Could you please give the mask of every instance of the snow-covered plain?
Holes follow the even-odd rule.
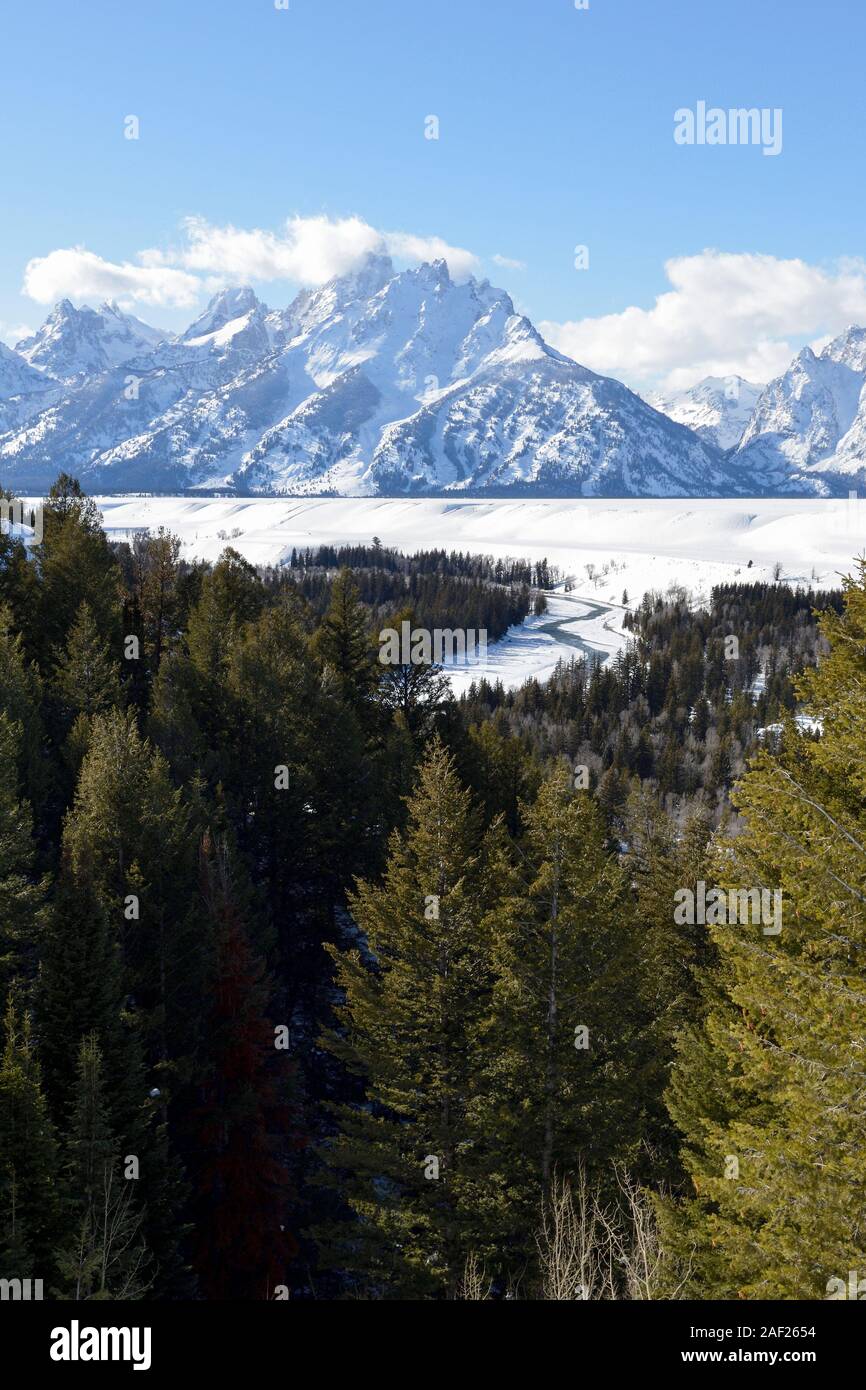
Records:
[[[218,498],[105,496],[97,499],[110,538],[127,538],[138,529],[164,526],[180,536],[187,557],[215,560],[228,544],[255,564],[279,564],[289,557],[293,547],[368,542],[374,537],[407,553],[434,548],[537,559],[545,557],[573,582],[573,592],[551,595],[548,614],[525,624],[488,650],[488,675],[513,687],[531,674],[544,679],[561,655],[569,655],[568,632],[591,649],[610,654],[622,644],[623,591],[628,605],[638,603],[645,592],[680,584],[700,601],[716,583],[772,579],[777,565],[785,582],[830,588],[851,570],[853,557],[866,551],[866,499],[644,500],[490,500],[339,498]],[[453,673],[454,688],[462,690],[479,671],[468,666]]]

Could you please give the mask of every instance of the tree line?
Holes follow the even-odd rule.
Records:
[[[655,786],[668,812],[680,821],[702,808],[716,823],[729,812],[728,789],[743,772],[761,730],[797,709],[796,678],[827,649],[815,612],[839,613],[843,606],[842,590],[813,591],[766,584],[714,586],[707,607],[693,607],[681,590],[648,595],[624,620],[634,642],[604,666],[583,657],[562,662],[547,683],[528,679],[520,689],[510,690],[481,678],[470,691],[465,702],[467,717],[517,737],[541,759],[562,754],[585,766],[605,810],[615,818],[622,817],[634,779]]]

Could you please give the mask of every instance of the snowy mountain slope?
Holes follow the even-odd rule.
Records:
[[[15,349],[29,365],[67,383],[83,376],[90,376],[122,363],[155,347],[167,336],[124,312],[113,302],[106,302],[95,311],[86,306],[76,309],[67,299],[58,303],[35,335],[18,343]]]
[[[866,486],[866,329],[852,326],[816,355],[809,347],[802,349],[786,373],[770,383],[761,394],[733,458],[759,481],[762,490],[780,490],[840,496],[857,485]]]
[[[189,341],[162,340],[107,370],[66,383],[58,400],[23,428],[0,435],[0,473],[22,489],[43,490],[57,474],[59,465],[85,479],[98,475],[104,488],[170,489],[188,486],[192,478],[186,462],[191,442],[202,437],[202,422],[213,416],[213,395],[241,374],[256,367],[271,350],[265,323],[268,309],[258,302],[243,301],[241,315],[230,320],[231,291],[214,296],[204,315],[188,331]],[[195,468],[203,466],[208,456],[206,440],[196,455]]]
[[[539,351],[512,361],[494,355],[469,381],[424,406],[410,419],[393,424],[385,433],[374,455],[372,471],[382,493],[396,491],[399,477],[409,471],[414,491],[432,490],[439,479],[453,492],[531,492],[547,495],[620,496],[665,496],[713,494],[736,490],[736,482],[711,450],[697,447],[695,435],[654,412],[618,382],[597,376],[547,349],[539,340]],[[526,334],[529,326],[519,319],[509,330],[515,336]]]
[[[673,420],[687,426],[708,442],[725,451],[735,447],[739,442],[748,424],[763,387],[734,375],[726,378],[708,376],[689,389],[667,394],[658,393],[645,396],[648,403]]]
[[[589,496],[730,495],[748,491],[743,473],[712,445],[646,404],[619,382],[595,375],[549,347],[503,291],[473,279],[456,284],[442,261],[397,273],[387,256],[374,255],[357,271],[300,295],[284,310],[269,311],[247,287],[223,290],[180,338],[147,342],[133,325],[116,338],[104,336],[107,311],[75,310],[64,302],[21,350],[31,364],[62,376],[64,389],[45,411],[0,435],[0,474],[6,482],[37,491],[63,467],[100,491],[163,490],[229,486],[246,493],[397,495],[430,492],[534,492]]]
[[[204,311],[187,329],[180,338],[181,342],[196,345],[213,342],[221,335],[220,341],[224,343],[249,321],[250,316],[264,308],[250,287],[242,286],[221,291],[212,298]],[[231,324],[232,330],[226,333]]]
[[[45,379],[43,375],[31,366],[21,355],[0,342],[0,398],[4,399],[44,389]]]
[[[397,276],[381,258],[376,267],[385,282],[371,298],[355,297],[356,285],[331,286],[290,313],[301,332],[284,347],[293,381],[311,378],[320,389],[297,404],[250,451],[236,478],[247,490],[300,493],[316,491],[389,495],[441,491],[558,491],[588,495],[673,495],[738,488],[737,482],[713,452],[646,406],[622,385],[587,371],[549,347],[526,319],[516,314],[509,296],[485,282],[454,285],[442,261]]]
[[[0,432],[21,424],[28,418],[46,407],[59,388],[56,382],[35,369],[23,357],[0,342]]]

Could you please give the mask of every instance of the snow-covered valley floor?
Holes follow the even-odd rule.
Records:
[[[715,583],[773,579],[777,567],[784,582],[831,588],[851,569],[853,557],[866,551],[866,501],[805,499],[703,500],[496,500],[410,499],[207,498],[106,496],[97,499],[110,537],[121,540],[140,528],[166,527],[180,536],[187,556],[215,560],[228,544],[256,564],[280,564],[296,549],[328,544],[370,542],[374,537],[407,553],[434,548],[537,559],[545,557],[573,582],[573,592],[550,595],[548,614],[533,618],[488,649],[488,676],[513,687],[530,675],[547,677],[559,657],[581,647],[609,654],[621,646],[622,605],[638,603],[646,591],[681,584],[700,600]],[[453,672],[454,689],[463,689],[479,671],[469,666]]]
[[[582,654],[597,656],[604,660],[615,653],[628,641],[620,626],[626,610],[571,593],[564,593],[561,586],[547,597],[548,611],[538,619],[530,615],[521,626],[512,627],[503,639],[488,646],[486,661],[482,664],[468,663],[448,669],[452,688],[458,696],[482,676],[491,682],[501,681],[506,688],[515,688],[531,676],[543,682],[552,674],[559,660]]]

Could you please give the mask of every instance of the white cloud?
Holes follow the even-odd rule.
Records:
[[[64,297],[81,300],[116,299],[124,308],[139,304],[169,307],[186,307],[196,303],[202,287],[196,277],[181,270],[166,266],[113,263],[81,247],[56,250],[28,262],[24,274],[23,292],[38,303],[47,304]]]
[[[307,286],[316,286],[356,269],[371,252],[387,252],[399,260],[418,262],[444,258],[455,278],[461,278],[478,268],[478,258],[465,249],[451,246],[442,239],[400,232],[380,232],[358,217],[335,219],[321,216],[288,218],[281,232],[212,225],[202,218],[188,218],[184,224],[188,245],[172,252],[143,252],[142,259],[150,265],[178,264],[189,270],[220,276],[228,280],[287,280]]]
[[[322,216],[309,218],[289,218],[282,233],[256,229],[247,230],[231,226],[215,227],[202,218],[188,218],[184,225],[189,245],[169,257],[189,270],[219,275],[234,281],[260,280],[267,281],[284,279],[307,285],[317,285],[351,270],[370,253],[382,248],[382,235],[360,219],[354,217],[334,220]]]
[[[42,304],[64,297],[80,300],[113,298],[126,307],[141,304],[181,308],[193,305],[201,295],[228,283],[284,280],[306,286],[320,285],[359,266],[370,252],[387,252],[400,261],[417,262],[444,258],[454,278],[463,279],[479,267],[477,256],[438,237],[399,232],[381,232],[358,217],[331,219],[325,216],[290,217],[279,232],[214,225],[197,216],[183,222],[184,242],[170,250],[147,249],[137,254],[137,263],[114,263],[82,247],[56,250],[27,264],[22,292]]]
[[[467,278],[479,268],[479,261],[477,256],[465,249],[451,246],[439,237],[424,237],[398,232],[386,232],[383,239],[388,253],[399,260],[406,260],[418,263],[442,259],[447,262],[450,274],[458,281]]]
[[[492,261],[499,267],[503,269],[515,271],[521,271],[527,268],[524,261],[507,257],[497,253],[492,256]]]
[[[17,343],[33,335],[35,330],[32,326],[22,323],[15,325],[0,320],[0,340],[12,347]]]
[[[639,387],[657,384],[669,389],[681,389],[708,375],[739,375],[761,383],[784,371],[804,340],[836,334],[852,323],[866,323],[866,262],[848,259],[829,271],[797,259],[784,260],[767,255],[706,250],[699,254],[671,259],[664,267],[672,289],[658,296],[651,310],[632,306],[621,312],[568,322],[543,322],[538,327],[552,345],[595,371],[620,377]]]

